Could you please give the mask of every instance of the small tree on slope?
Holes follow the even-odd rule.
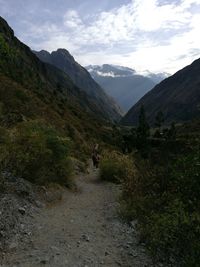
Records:
[[[139,124],[137,128],[137,148],[141,151],[141,155],[144,157],[146,157],[148,153],[149,143],[148,138],[150,134],[150,128],[148,123],[146,119],[146,116],[144,106],[142,105],[140,109],[139,120]]]

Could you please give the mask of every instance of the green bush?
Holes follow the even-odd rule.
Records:
[[[71,175],[72,173],[72,165],[69,158],[70,147],[70,143],[69,139],[61,136],[52,128],[41,122],[33,121],[31,122],[24,122],[18,125],[12,132],[9,143],[7,147],[9,153],[4,160],[4,168],[9,169],[14,175],[22,177],[34,183],[43,184],[51,182],[53,183],[57,183],[68,186],[72,185]]]
[[[169,204],[161,214],[155,211],[150,215],[147,221],[143,226],[142,232],[148,237],[148,244],[149,248],[156,257],[157,255],[166,261],[171,258],[177,262],[181,262],[181,266],[189,267],[187,266],[199,266],[200,254],[200,244],[199,240],[200,234],[200,216],[199,212],[195,211],[188,211],[182,201],[178,199],[174,199],[169,202]]]
[[[200,204],[200,149],[195,149],[187,155],[179,156],[179,159],[175,161],[171,159],[169,162],[162,162],[162,159],[153,164],[148,160],[137,160],[137,167],[138,171],[131,176],[127,177],[123,184],[123,203],[124,214],[130,219],[138,218],[139,223],[139,227],[141,235],[141,239],[146,242],[149,249],[156,259],[170,261],[170,265],[177,261],[181,267],[189,267],[187,266],[197,267],[200,261],[200,212],[199,208]]]
[[[103,157],[100,164],[100,178],[103,180],[114,182],[116,182],[118,183],[124,180],[129,174],[129,173],[133,167],[133,165],[128,156],[123,155],[117,152],[109,152],[111,153],[106,153]]]

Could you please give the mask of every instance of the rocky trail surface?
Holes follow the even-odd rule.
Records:
[[[77,176],[77,183],[78,189],[76,193],[64,190],[62,199],[56,203],[40,208],[38,212],[30,218],[30,223],[34,226],[28,234],[26,241],[22,238],[17,245],[11,245],[10,250],[5,253],[1,267],[38,267],[42,266],[57,267],[98,267],[102,266],[111,267],[119,266],[126,267],[148,267],[153,266],[146,255],[145,250],[137,241],[137,234],[133,226],[129,226],[120,221],[117,213],[118,205],[118,199],[120,190],[119,186],[99,181],[97,171],[91,169],[89,174]]]

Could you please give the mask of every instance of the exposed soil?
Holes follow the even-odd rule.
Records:
[[[37,267],[43,266],[56,267],[97,267],[101,266],[112,267],[118,266],[129,267],[136,267],[153,266],[150,260],[146,255],[144,247],[138,244],[137,239],[137,234],[133,226],[129,226],[121,221],[117,213],[118,207],[118,199],[120,191],[119,186],[99,181],[97,171],[91,169],[89,174],[77,177],[78,190],[74,193],[64,189],[62,200],[50,205],[43,207],[32,217],[30,217],[30,224],[34,226],[30,233],[28,233],[29,238],[26,241],[21,238],[18,243],[13,245],[4,255],[1,267]]]

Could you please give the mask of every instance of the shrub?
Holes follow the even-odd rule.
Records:
[[[100,168],[100,178],[103,180],[114,182],[122,182],[126,177],[130,175],[129,173],[131,172],[133,168],[133,164],[130,159],[126,156],[117,152],[113,152],[109,153],[106,153],[103,157],[101,161]]]
[[[200,148],[187,155],[184,155],[175,161],[171,158],[169,162],[161,160],[153,163],[148,160],[137,160],[137,167],[138,171],[131,176],[127,176],[127,178],[123,184],[123,204],[124,214],[130,219],[138,218],[139,223],[139,227],[141,235],[141,239],[146,242],[149,249],[156,258],[172,262],[170,264],[174,264],[173,262],[178,262],[180,266],[186,267],[191,266],[197,267],[200,261],[200,214],[199,210],[200,200]]]
[[[69,139],[61,136],[56,132],[56,130],[48,126],[41,122],[35,121],[30,122],[25,122],[18,125],[12,133],[10,138],[10,142],[7,147],[9,152],[7,156],[4,160],[4,166],[11,172],[15,175],[20,176],[32,182],[40,184],[44,184],[50,182],[57,183],[68,186],[71,186],[71,180],[72,166],[69,158],[70,144]]]
[[[142,232],[149,238],[147,243],[149,248],[154,255],[166,260],[173,259],[177,262],[181,263],[180,267],[181,266],[198,266],[200,258],[200,242],[199,244],[200,230],[199,228],[200,224],[200,214],[196,211],[188,211],[184,204],[181,200],[177,198],[178,199],[170,200],[169,204],[163,212],[159,213],[155,211],[150,215],[147,221],[143,226]]]

